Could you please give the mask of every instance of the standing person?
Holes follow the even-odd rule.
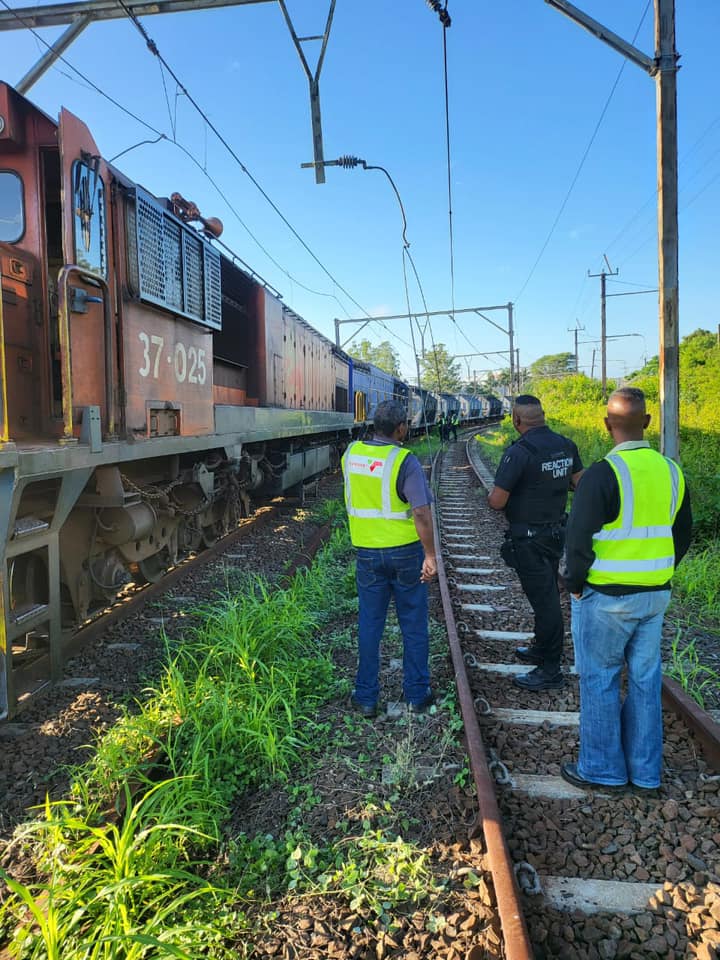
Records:
[[[673,571],[689,548],[692,524],[690,500],[682,472],[676,463],[653,450],[642,436],[650,421],[642,390],[624,387],[611,394],[604,422],[616,445],[604,459],[593,464],[587,471],[573,503],[568,526],[566,583],[572,595],[572,626],[577,669],[580,676],[580,749],[578,762],[562,765],[562,777],[577,786],[622,786],[629,781],[640,789],[655,790],[660,784],[662,761],[661,632]],[[624,666],[627,670],[627,694],[621,706],[620,677]]]
[[[459,421],[459,415],[456,411],[450,415],[449,421],[448,436],[448,440],[450,432],[452,432],[454,442],[457,441],[457,428]]]
[[[505,511],[509,526],[501,552],[506,563],[517,570],[521,585],[534,612],[535,622],[534,638],[531,645],[516,648],[516,655],[522,662],[537,665],[530,673],[514,678],[513,682],[522,689],[534,691],[562,688],[565,678],[560,668],[563,648],[564,630],[557,579],[559,562],[564,542],[565,511],[569,489],[577,485],[583,470],[579,452],[573,441],[550,430],[546,425],[541,402],[534,396],[525,393],[514,400],[511,420],[520,437],[505,450],[487,501],[491,508]]]
[[[421,465],[415,456],[401,446],[408,432],[406,409],[394,400],[378,404],[374,417],[375,435],[373,440],[352,442],[343,457],[344,490],[352,544],[357,548],[357,585],[359,601],[358,664],[352,704],[365,717],[376,717],[379,694],[379,664],[380,648],[390,597],[394,597],[397,615],[403,639],[403,691],[409,710],[422,714],[434,701],[429,675],[428,582],[437,574],[437,564],[430,504],[432,496]]]
[[[437,420],[439,432],[439,436],[441,443],[445,441],[446,437],[446,421],[445,416],[442,412]]]

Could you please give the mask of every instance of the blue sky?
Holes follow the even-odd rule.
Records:
[[[538,261],[624,61],[620,56],[540,0],[449,0],[448,50],[454,240],[454,291],[450,272],[442,33],[438,17],[420,0],[338,0],[320,83],[325,159],[351,154],[386,168],[397,185],[407,217],[407,237],[429,311],[514,303],[521,364],[574,347],[571,329],[580,323],[580,368],[599,374],[599,343],[600,322],[599,281],[586,275],[601,270],[604,254],[619,275],[608,283],[608,293],[625,293],[657,286],[655,84],[641,69],[627,62],[581,172],[544,252]],[[307,81],[277,3],[263,2],[209,11],[146,17],[143,25],[179,78],[318,260],[309,254],[165,74],[128,19],[91,24],[64,57],[119,103],[192,153],[200,167],[169,141],[139,146],[118,159],[117,166],[159,196],[178,191],[225,224],[223,240],[283,295],[285,301],[320,331],[334,338],[334,319],[406,312],[400,209],[389,183],[380,172],[327,168],[324,186],[299,165],[313,158]],[[720,82],[713,64],[720,23],[719,0],[684,0],[677,10],[680,213],[680,333],[716,327],[720,190]],[[155,135],[92,90],[61,62],[28,93],[52,117],[63,105],[86,121],[106,159]],[[607,322],[608,342],[608,376],[629,372],[658,350],[657,296],[653,293],[608,299]],[[654,51],[653,6],[645,0],[577,0],[577,5],[628,40],[640,29],[635,44],[651,57]],[[431,337],[454,354],[507,349],[507,337],[478,317],[434,318]],[[0,33],[3,79],[16,83],[45,49],[27,30]],[[415,374],[408,323],[368,325],[359,336],[394,342],[406,377]],[[322,34],[330,0],[287,0],[299,36]],[[502,362],[491,356],[462,361],[464,372],[499,366]],[[411,310],[423,310],[421,293],[410,269],[408,283]],[[233,212],[199,168],[204,167],[232,204]],[[62,31],[56,28],[39,31],[48,43]],[[341,326],[343,341],[357,328]],[[504,313],[487,315],[504,326]],[[314,68],[313,44],[304,45]]]

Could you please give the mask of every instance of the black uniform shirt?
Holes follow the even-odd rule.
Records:
[[[496,486],[511,493],[504,511],[512,529],[523,525],[532,526],[558,522],[564,517],[568,492],[572,475],[583,469],[581,458],[574,442],[543,425],[529,430],[507,448],[499,465],[494,482]]]

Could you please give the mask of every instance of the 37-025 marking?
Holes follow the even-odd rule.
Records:
[[[202,348],[197,348],[193,345],[186,347],[184,343],[178,341],[166,358],[168,363],[172,365],[175,378],[178,383],[187,382],[191,384],[205,385],[207,379],[206,358],[206,351]],[[143,365],[137,369],[140,376],[158,379],[161,359],[163,355],[164,338],[160,336],[139,332],[138,337],[142,345],[143,355]]]

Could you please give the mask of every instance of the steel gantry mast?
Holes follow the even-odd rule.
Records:
[[[46,52],[14,87],[23,96],[62,55],[91,22],[168,13],[203,10],[233,6],[272,2],[269,0],[125,0],[121,3],[116,0],[72,0],[66,3],[55,3],[42,6],[19,7],[0,11],[0,30],[34,29],[67,25],[66,29],[54,43],[49,44]],[[331,0],[324,33],[316,36],[298,37],[286,8],[284,0],[279,0],[282,12],[309,82],[314,155],[316,163],[316,182],[324,182],[322,133],[319,94],[319,77],[327,46],[336,0]],[[309,41],[321,41],[321,48],[315,72],[311,72],[301,44]]]

